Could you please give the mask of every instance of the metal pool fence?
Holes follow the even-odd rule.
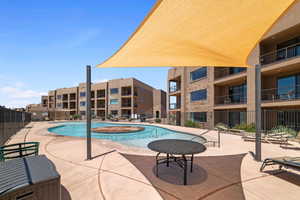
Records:
[[[177,112],[168,112],[168,119],[166,123],[173,125],[177,125],[210,129],[214,129],[218,124],[223,124],[230,128],[243,130],[245,129],[251,132],[255,132],[255,111],[248,111],[240,109],[238,110],[218,110],[211,112],[184,112],[186,113],[175,111]],[[280,110],[262,109],[261,118],[261,128],[262,132],[269,132],[275,129],[283,128],[288,128],[298,132],[300,131],[300,110]]]
[[[0,145],[1,145],[5,144],[8,139],[18,131],[22,128],[26,126],[31,120],[31,114],[26,112],[17,111],[9,109],[2,107],[0,107]]]

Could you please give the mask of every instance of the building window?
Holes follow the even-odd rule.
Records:
[[[110,90],[110,94],[118,94],[119,89],[117,88],[111,88]]]
[[[115,105],[119,103],[119,100],[117,99],[110,99],[110,103],[111,105]]]
[[[83,107],[87,104],[86,103],[85,101],[81,101],[80,104],[81,107]]]
[[[85,116],[85,113],[87,112],[83,111],[80,111],[80,115]]]
[[[196,70],[191,72],[190,75],[190,80],[193,81],[206,77],[207,77],[207,67],[204,67],[200,68]]]
[[[57,99],[61,99],[62,97],[62,95],[57,95]]]
[[[86,95],[86,93],[84,92],[80,92],[80,97],[85,97]]]
[[[247,99],[247,86],[246,84],[242,84],[242,85],[233,86],[229,87],[229,94],[230,102],[233,103],[246,103]]]
[[[300,75],[298,74],[290,76],[284,77],[282,77],[277,79],[277,94],[279,99],[296,99],[300,97],[300,86],[299,88],[300,82]]]
[[[191,93],[190,97],[192,102],[195,101],[199,101],[208,99],[207,98],[207,90],[205,89],[201,89],[203,90],[199,90],[191,92]]]
[[[62,106],[62,104],[61,103],[57,103],[57,108],[61,108]]]
[[[207,122],[207,112],[191,112],[190,115],[192,121],[195,122]]]

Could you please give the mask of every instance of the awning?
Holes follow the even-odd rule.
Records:
[[[151,67],[172,66],[176,67],[187,66],[248,66],[247,59],[250,53],[262,37],[295,0],[159,0],[140,26],[123,46],[110,58],[97,67]]]

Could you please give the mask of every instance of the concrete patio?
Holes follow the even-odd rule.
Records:
[[[196,157],[195,173],[189,175],[190,185],[182,186],[176,178],[181,171],[174,167],[167,169],[162,166],[162,174],[160,178],[155,177],[153,170],[155,153],[149,150],[125,146],[114,142],[95,139],[92,140],[93,160],[85,161],[85,140],[80,138],[61,136],[48,132],[48,128],[56,126],[56,123],[42,122],[33,122],[12,137],[8,143],[14,143],[26,141],[40,141],[40,154],[45,154],[55,165],[61,175],[62,193],[63,200],[73,199],[78,200],[82,199],[86,200],[113,199],[121,200],[126,199],[147,199],[151,200],[168,199],[237,199],[256,200],[260,199],[267,200],[298,200],[300,195],[300,173],[290,170],[279,172],[276,167],[267,167],[265,173],[259,173],[261,163],[254,161],[249,151],[254,151],[254,143],[248,142],[243,142],[240,136],[221,134],[221,148],[209,147],[207,151]],[[269,144],[262,144],[262,158],[284,156],[300,156],[300,151],[280,148],[279,145]],[[167,128],[201,135],[205,130],[165,125],[158,125]],[[216,132],[212,131],[203,135],[210,140],[215,140],[217,136]]]

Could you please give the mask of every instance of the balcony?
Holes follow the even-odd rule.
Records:
[[[106,94],[105,96],[105,90],[97,90],[97,98],[105,98]]]
[[[238,94],[231,94],[233,95],[217,96],[215,98],[215,105],[228,105],[241,104],[245,104],[247,103],[247,99],[246,95]]]
[[[171,93],[176,92],[181,90],[181,79],[179,76],[178,78],[173,80],[169,80],[169,92]]]
[[[182,106],[178,103],[170,103],[169,106],[170,111],[171,110],[180,109],[181,107]]]
[[[63,97],[63,101],[68,101],[69,97],[68,99],[68,94],[64,94]]]
[[[70,109],[76,109],[76,102],[71,102],[70,105]]]
[[[68,103],[63,103],[63,109],[68,109],[69,107]]]
[[[169,92],[175,92],[180,91],[180,87],[176,86],[170,86],[169,88]]]
[[[246,68],[242,67],[227,67],[225,68],[221,67],[217,67],[216,69],[215,67],[214,74],[214,79],[217,80],[227,77],[232,77],[230,76],[241,74],[246,72]]]
[[[76,93],[72,93],[71,95],[70,93],[70,101],[75,101],[76,99]]]
[[[105,100],[97,100],[97,108],[105,108]]]
[[[286,86],[278,88],[262,89],[262,95],[261,93],[262,102],[274,102],[289,101],[293,101],[300,100],[300,85],[295,85],[297,86]]]
[[[124,96],[131,96],[132,92],[132,90],[130,86],[128,87],[122,87],[121,90],[121,95]]]
[[[122,98],[121,103],[121,107],[131,107],[132,103],[131,105],[131,98]]]
[[[281,62],[282,62],[289,59],[295,58],[300,56],[300,43],[295,43],[297,44],[294,44],[284,48],[278,49],[275,51],[274,51],[261,55],[260,58],[261,65],[267,65],[272,63]]]

